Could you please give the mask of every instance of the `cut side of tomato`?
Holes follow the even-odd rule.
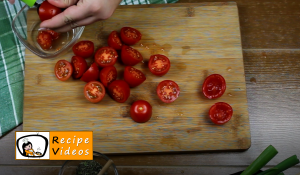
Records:
[[[86,60],[84,58],[77,56],[73,56],[71,60],[72,66],[73,66],[73,70],[74,70],[72,75],[73,77],[73,78],[77,79],[81,77],[86,71],[88,67]]]
[[[122,46],[122,43],[120,38],[117,32],[116,31],[112,31],[108,38],[108,45],[116,50],[121,50]]]
[[[114,49],[110,47],[104,47],[100,48],[96,51],[95,56],[95,60],[100,67],[103,67],[112,66],[116,63],[118,56],[118,55],[115,49]]]
[[[129,86],[133,88],[134,87],[138,86],[143,83],[146,79],[146,78],[145,74],[141,71],[135,68],[130,66],[126,66],[124,72],[124,79],[128,84]]]
[[[133,103],[130,109],[130,114],[132,119],[136,122],[140,123],[144,123],[150,120],[150,119],[152,115],[152,106],[146,101],[142,100],[138,100]]]
[[[43,30],[48,33],[52,36],[52,39],[55,40],[59,38],[59,33],[58,33],[53,30],[47,29],[48,30]]]
[[[162,76],[166,74],[169,70],[171,65],[170,61],[167,56],[162,55],[158,54],[156,55],[152,55],[150,58],[148,65],[148,67],[151,73],[158,76]]]
[[[136,29],[129,27],[123,27],[121,30],[120,35],[123,42],[124,43],[128,45],[133,45],[140,41],[142,37],[142,34]]]
[[[82,76],[80,80],[87,82],[93,81],[97,81],[99,78],[99,69],[96,63],[93,63],[90,67]]]
[[[57,78],[58,79],[62,81],[65,81],[69,79],[73,72],[73,68],[70,62],[69,62],[65,60],[59,60],[56,64],[54,70],[55,74]]]
[[[87,41],[80,41],[73,46],[72,49],[75,55],[78,56],[85,58],[91,57],[93,55],[94,51],[94,43],[91,41],[85,40]]]
[[[205,80],[203,84],[202,89],[204,96],[208,98],[209,99],[215,99],[221,97],[224,93],[226,89],[226,84],[225,80],[222,75],[217,74],[213,74],[209,76],[205,79]]]
[[[93,103],[97,103],[102,100],[105,95],[105,89],[101,82],[96,81],[92,81],[88,83],[87,83],[84,88],[84,94],[86,99]]]
[[[129,46],[123,45],[122,47],[121,54],[121,58],[123,63],[128,66],[133,66],[137,64],[143,60],[143,58],[139,51],[136,50]]]
[[[176,100],[178,97],[180,93],[180,89],[178,85],[178,84],[171,80],[165,80],[161,82],[160,82],[157,87],[157,94],[160,99],[164,102],[166,103],[170,103]]]
[[[231,118],[233,114],[233,110],[231,106],[228,104],[224,102],[217,102],[219,103],[215,103],[210,109],[209,112],[209,116],[213,123],[218,124],[216,125],[221,125],[227,123]]]
[[[130,95],[130,88],[128,84],[123,80],[116,80],[109,84],[108,89],[109,93],[114,100],[120,103],[122,103],[126,102],[126,101]]]
[[[113,66],[107,66],[109,67],[104,67],[100,72],[100,80],[105,87],[108,87],[109,84],[117,79],[117,71],[115,67]]]
[[[52,35],[49,33],[45,31],[39,31],[38,34],[37,38],[37,42],[43,50],[49,50],[52,46]]]
[[[40,20],[42,21],[50,19],[58,14],[62,12],[63,11],[59,8],[51,4],[47,1],[43,1],[38,9],[38,12]]]

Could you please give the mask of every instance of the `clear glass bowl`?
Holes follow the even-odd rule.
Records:
[[[82,161],[77,160],[74,160],[70,161],[66,161],[62,166],[59,172],[59,175],[76,175],[76,171],[77,167]],[[102,167],[106,164],[109,159],[108,157],[98,152],[93,151],[93,160],[98,162]],[[106,172],[105,175],[118,175],[117,169],[114,163],[113,162]]]
[[[23,45],[29,50],[33,53],[42,58],[52,58],[57,56],[69,50],[76,42],[82,34],[84,30],[84,26],[76,28],[71,31],[60,34],[60,38],[54,41],[51,49],[46,51],[42,49],[36,41],[37,35],[39,30],[40,20],[36,8],[30,8],[26,4],[18,13],[13,20],[12,25],[13,31]],[[27,31],[23,28],[26,24],[27,21]]]

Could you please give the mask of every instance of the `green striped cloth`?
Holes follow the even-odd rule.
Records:
[[[24,64],[25,60],[24,53],[25,48],[20,42],[14,34],[12,30],[11,24],[14,17],[17,13],[24,5],[24,3],[17,0],[14,5],[9,4],[9,2],[0,0],[0,137],[5,134],[9,131],[23,122],[23,99],[24,85]],[[119,5],[127,5],[150,4],[155,4],[174,3],[179,0],[123,0]],[[24,32],[26,35],[26,16],[23,16],[24,21],[20,21]]]

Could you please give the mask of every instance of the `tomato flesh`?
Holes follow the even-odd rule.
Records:
[[[126,101],[130,95],[130,89],[128,84],[123,80],[116,80],[109,84],[108,89],[110,94],[115,101],[122,103],[126,102]]]
[[[84,40],[86,41],[81,41],[75,44],[72,48],[73,51],[76,56],[81,56],[79,57],[87,58],[93,55],[94,51],[94,43],[92,41]]]
[[[38,10],[38,13],[41,21],[47,20],[50,19],[58,14],[62,12],[63,11],[59,8],[51,4],[47,1],[43,1]]]
[[[226,89],[226,82],[222,75],[217,74],[213,74],[209,76],[205,79],[205,80],[203,84],[202,89],[204,96],[208,98],[209,99],[215,99],[221,97],[224,93]]]
[[[169,71],[170,67],[170,61],[167,56],[162,55],[158,54],[156,55],[152,55],[150,58],[148,65],[148,67],[151,73],[158,76],[162,76],[166,74]]]
[[[88,67],[86,60],[84,58],[77,56],[73,56],[71,60],[72,66],[73,66],[73,70],[74,70],[72,75],[73,77],[73,78],[77,79],[81,77],[84,74]]]
[[[146,77],[144,73],[139,70],[135,68],[130,66],[126,66],[124,72],[124,79],[128,84],[130,87],[134,87],[138,86],[143,83],[146,79]]]
[[[37,42],[43,50],[49,50],[52,46],[52,39],[53,41],[51,34],[47,32],[43,31],[39,31],[38,34],[37,38]]]
[[[52,36],[52,39],[55,40],[59,38],[59,33],[55,32],[55,31],[48,29],[44,31],[48,33]]]
[[[116,50],[121,50],[122,46],[122,43],[120,38],[119,37],[118,33],[116,31],[112,31],[108,38],[108,45]]]
[[[104,87],[100,82],[96,81],[92,81],[88,83],[87,83],[84,88],[84,94],[87,100],[88,100],[93,103],[97,103],[102,100],[105,94],[105,89]]]
[[[113,66],[109,66],[104,68],[100,71],[100,80],[105,87],[108,87],[109,84],[117,79],[117,71],[115,67]]]
[[[133,103],[130,109],[130,114],[132,119],[136,122],[140,123],[144,123],[150,120],[150,119],[152,115],[152,106],[146,101],[142,100],[138,100]]]
[[[95,55],[95,60],[100,67],[103,67],[112,66],[116,63],[118,56],[117,52],[113,48],[109,47],[103,47],[98,49]]]
[[[122,47],[121,54],[121,58],[123,63],[128,66],[133,66],[137,64],[143,60],[143,58],[139,51],[136,50],[129,46],[123,45]]]
[[[157,87],[157,94],[160,99],[164,102],[166,103],[170,103],[176,100],[178,97],[180,93],[180,89],[178,85],[178,84],[171,80],[165,80],[161,82],[160,82]]]
[[[60,60],[56,63],[55,67],[54,72],[55,70],[55,74],[58,79],[62,81],[67,81],[65,80],[69,79],[73,72],[73,68],[71,64],[71,63],[67,62],[69,61],[64,60]]]
[[[209,116],[213,123],[218,124],[216,125],[221,125],[227,123],[231,118],[233,114],[233,110],[231,106],[228,104],[224,102],[217,102],[219,103],[215,103],[210,109],[209,112]]]
[[[99,69],[96,63],[93,63],[90,67],[82,76],[80,80],[87,82],[94,81],[98,80],[99,76]]]
[[[142,34],[136,29],[129,27],[123,27],[121,30],[120,35],[123,42],[128,45],[133,45],[140,41],[142,36]]]

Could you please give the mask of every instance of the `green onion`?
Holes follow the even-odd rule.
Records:
[[[274,167],[267,170],[258,174],[259,175],[276,175],[285,170],[293,166],[294,166],[299,163],[299,160],[296,155],[294,155],[286,159]]]
[[[272,145],[270,145],[258,156],[254,162],[252,162],[250,166],[248,166],[246,170],[241,173],[241,175],[252,175],[254,174],[267,164],[278,152]]]

